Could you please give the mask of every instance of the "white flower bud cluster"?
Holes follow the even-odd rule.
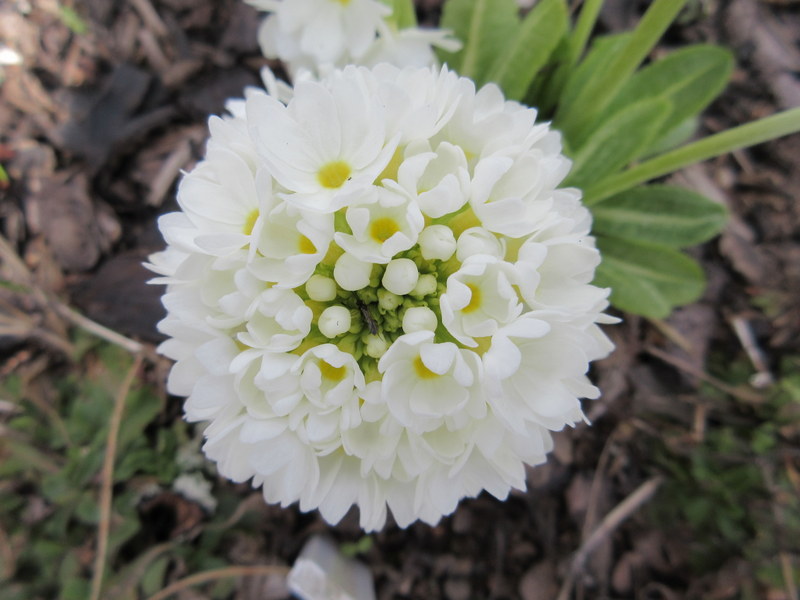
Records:
[[[542,463],[552,446],[550,433],[584,419],[579,398],[596,398],[599,392],[585,377],[590,363],[612,350],[597,324],[606,322],[607,291],[590,285],[600,258],[589,233],[590,217],[575,189],[557,189],[571,165],[560,153],[560,135],[536,120],[536,111],[506,100],[493,84],[476,91],[473,83],[445,69],[347,66],[316,81],[299,82],[290,98],[254,91],[231,105],[232,115],[210,120],[211,135],[205,159],[183,178],[177,195],[181,211],[163,216],[159,225],[169,247],[149,260],[165,286],[164,304],[168,312],[159,329],[169,337],[159,350],[176,361],[168,380],[169,391],[185,397],[186,419],[207,422],[205,451],[226,477],[262,488],[266,501],[317,509],[332,524],[357,504],[364,529],[382,528],[389,510],[401,527],[419,519],[432,524],[453,511],[460,499],[486,490],[500,499],[525,484],[525,465]],[[311,2],[270,2],[279,16],[284,7]],[[363,1],[325,3],[359,7]]]

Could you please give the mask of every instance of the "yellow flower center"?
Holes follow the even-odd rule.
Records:
[[[481,299],[482,293],[479,287],[473,284],[467,284],[467,286],[471,292],[471,297],[469,302],[462,310],[463,313],[470,313],[476,310],[481,306],[482,298]]]
[[[250,235],[253,230],[258,217],[259,213],[258,209],[253,209],[247,216],[243,228],[243,233],[246,235]]]
[[[351,168],[345,161],[337,160],[325,164],[319,171],[317,175],[318,180],[323,187],[330,189],[336,189],[342,186],[351,174]]]
[[[352,0],[334,0],[332,1],[337,2],[343,6],[347,6],[350,2]]]
[[[346,366],[336,367],[332,366],[327,362],[321,359],[319,366],[322,377],[332,382],[337,383],[343,380],[346,374]]]
[[[301,254],[316,254],[317,250],[312,241],[304,235],[300,234],[298,241],[298,249]]]
[[[413,362],[414,369],[417,375],[421,379],[434,379],[440,376],[425,366],[421,358],[421,356],[417,355]]]
[[[394,220],[388,217],[381,217],[372,222],[370,229],[370,236],[377,242],[382,243],[389,239],[396,233],[400,231],[400,228]]]

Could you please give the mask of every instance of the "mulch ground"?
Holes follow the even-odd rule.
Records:
[[[672,178],[728,206],[731,222],[721,237],[693,251],[706,270],[710,286],[702,300],[657,323],[630,316],[609,331],[618,351],[592,368],[604,396],[586,408],[593,425],[561,433],[549,464],[529,471],[529,489],[501,502],[487,496],[462,502],[455,514],[435,526],[386,527],[361,557],[375,576],[379,598],[521,598],[529,600],[560,598],[736,598],[756,580],[755,565],[742,553],[718,545],[713,533],[705,540],[684,521],[663,522],[651,505],[669,489],[662,453],[688,458],[714,428],[737,419],[748,422],[768,383],[785,375],[781,366],[800,354],[800,139],[797,135],[695,166]],[[56,0],[8,0],[0,6],[0,41],[21,53],[23,64],[4,67],[0,96],[0,161],[10,177],[0,190],[1,233],[32,274],[37,287],[102,325],[151,345],[160,341],[154,325],[163,316],[158,288],[145,285],[149,275],[140,264],[163,245],[154,222],[158,215],[173,209],[176,179],[203,155],[207,115],[223,112],[225,98],[241,96],[244,86],[259,84],[258,69],[267,64],[256,44],[257,14],[238,0],[77,0],[72,6],[88,28],[79,34],[69,28]],[[703,117],[702,128],[710,133],[800,104],[800,6],[797,1],[697,0],[692,11],[669,31],[659,52],[687,43],[716,42],[733,49],[738,65],[728,89]],[[353,514],[331,529],[317,516],[247,501],[258,516],[258,527],[231,543],[224,557],[231,564],[290,564],[310,534],[326,531],[342,543],[362,538]],[[22,333],[0,336],[0,378],[44,356],[56,365],[63,350],[52,337]],[[607,31],[631,27],[647,2],[608,1],[601,22]],[[167,496],[141,509],[166,516],[172,530],[153,532],[152,540],[168,539],[188,514],[203,520],[177,500]],[[273,583],[251,579],[238,585],[236,598],[283,598],[287,592]],[[718,563],[699,570],[690,558],[699,541],[720,557]],[[756,583],[758,598],[791,598],[785,585]],[[436,22],[440,1],[418,1],[423,21]],[[784,435],[790,463],[800,467],[796,431]],[[733,363],[755,376],[740,385],[726,378]],[[253,495],[248,486],[216,485],[245,499]],[[168,364],[158,364],[147,373],[158,386]],[[776,547],[773,559],[798,552],[796,547]],[[609,529],[586,545],[601,522]],[[32,299],[23,309],[35,314],[38,304]],[[167,577],[185,576],[175,564]],[[65,327],[43,320],[42,329]]]

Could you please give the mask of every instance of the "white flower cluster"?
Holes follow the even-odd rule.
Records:
[[[384,525],[388,506],[400,527],[419,519],[432,524],[453,511],[459,500],[486,490],[502,500],[512,488],[525,488],[525,465],[543,463],[552,446],[550,433],[584,419],[579,398],[596,398],[599,392],[586,377],[590,361],[606,356],[612,346],[596,324],[606,322],[607,291],[590,285],[599,259],[578,189],[556,189],[571,165],[560,153],[560,134],[535,121],[536,111],[506,100],[494,84],[476,91],[473,83],[444,68],[398,68],[384,64],[371,69],[351,66],[316,81],[301,81],[285,101],[252,89],[245,100],[229,103],[230,116],[212,119],[206,158],[182,180],[177,197],[182,211],[163,216],[159,224],[169,248],[150,258],[167,289],[163,299],[168,312],[159,329],[171,338],[159,350],[176,361],[168,382],[170,392],[187,397],[185,409],[189,421],[209,421],[204,449],[225,477],[263,487],[265,500],[319,510],[327,521],[337,523],[353,504],[359,505],[361,527],[370,531]]]
[[[415,66],[432,66],[437,63],[432,47],[439,47],[449,51],[457,51],[462,45],[445,30],[411,27],[398,29],[390,7],[380,0],[246,0],[256,8],[270,13],[259,28],[259,42],[265,57],[282,60],[293,77],[304,70],[315,76],[351,64],[374,66],[384,61],[400,67]]]

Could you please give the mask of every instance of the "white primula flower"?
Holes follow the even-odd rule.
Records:
[[[158,219],[168,248],[150,257],[168,314],[158,327],[168,338],[158,349],[175,361],[166,385],[171,393],[183,396],[186,420],[206,422],[204,451],[223,476],[261,488],[266,501],[315,510],[333,524],[357,505],[363,529],[382,528],[389,513],[401,528],[419,519],[434,525],[463,499],[485,491],[500,499],[525,486],[525,466],[543,463],[552,447],[551,432],[584,420],[580,399],[599,395],[586,376],[590,364],[613,349],[598,325],[614,321],[604,313],[608,291],[590,285],[599,259],[579,190],[557,189],[569,163],[560,153],[559,135],[535,121],[535,111],[504,99],[495,85],[476,91],[472,82],[444,69],[353,66],[298,83],[291,95],[265,72],[266,91],[248,90],[245,99],[228,102],[231,115],[211,119],[206,157],[184,176],[177,194],[181,210]],[[277,10],[295,0],[262,1],[262,7]]]
[[[399,138],[387,139],[383,107],[365,93],[364,73],[354,69],[332,74],[331,78],[337,80],[335,86],[306,80],[297,84],[294,96],[286,106],[268,95],[252,95],[247,101],[247,118],[257,153],[279,184],[293,193],[282,196],[290,203],[307,210],[331,213],[358,199],[361,191],[375,180],[388,164],[396,147]]]
[[[319,65],[340,65],[342,60],[349,56],[362,56],[374,41],[381,18],[391,15],[391,9],[376,0],[250,0],[250,4],[260,9],[274,12],[268,31],[261,33],[260,40],[267,56],[271,58],[282,58],[281,49],[291,53],[286,58],[290,60],[302,54],[310,56]],[[270,39],[270,34],[274,35],[274,40]]]
[[[352,64],[371,66],[387,62],[400,67],[427,67],[439,64],[433,51],[435,47],[454,52],[461,48],[461,43],[444,30],[409,27],[398,29],[389,6],[379,0],[247,0],[253,7],[270,13],[259,28],[258,38],[263,54],[268,58],[283,60],[293,78],[305,71],[318,75],[328,73],[334,68]]]
[[[443,140],[433,152],[428,145],[415,144],[407,146],[404,160],[398,169],[397,182],[408,192],[416,196],[419,207],[427,217],[438,218],[458,210],[465,204],[469,193],[470,178],[466,158],[462,149]]]
[[[448,278],[446,291],[440,299],[442,319],[443,324],[458,341],[473,348],[477,344],[474,337],[487,337],[493,335],[501,325],[511,322],[521,314],[523,308],[516,290],[516,272],[511,264],[486,254],[470,256],[462,265],[459,270]]]
[[[397,253],[411,249],[416,243],[418,235],[424,225],[424,218],[417,204],[403,195],[385,188],[370,188],[373,194],[362,199],[359,203],[349,206],[346,211],[346,220],[352,232],[351,234],[336,232],[335,242],[343,249],[364,262],[388,263]]]

